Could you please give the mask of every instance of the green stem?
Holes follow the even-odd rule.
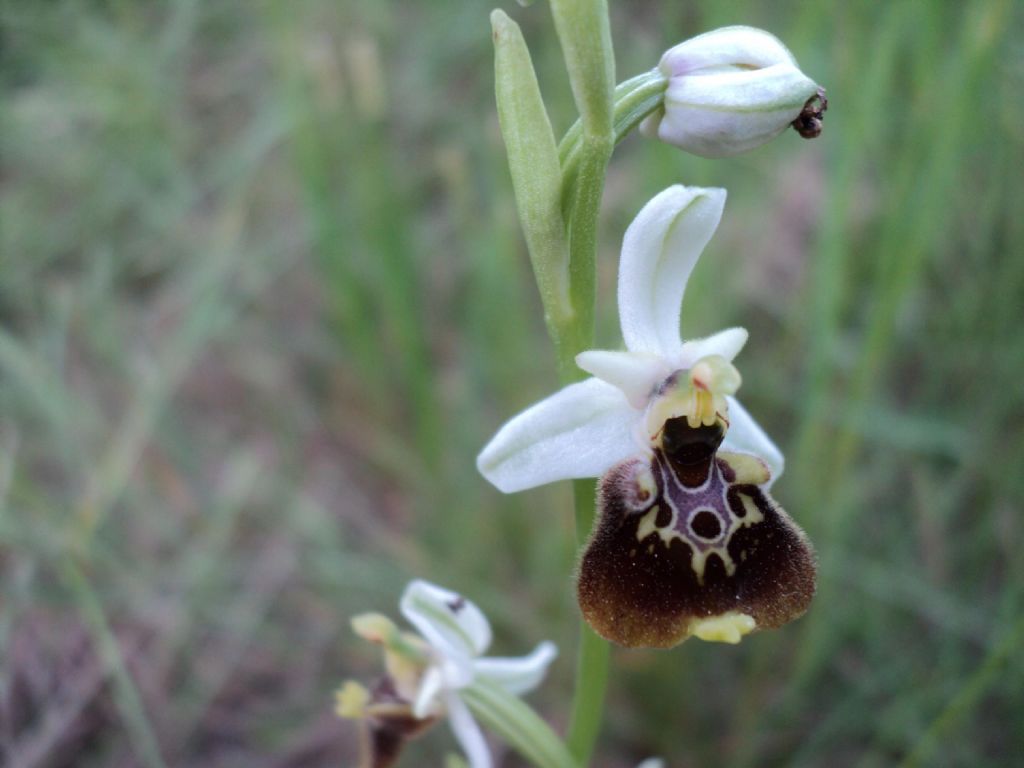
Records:
[[[607,685],[610,645],[581,620],[576,672],[576,683],[567,742],[570,752],[582,767],[588,764],[599,734]],[[576,532],[578,543],[582,546],[589,536],[595,514],[595,483],[590,480],[576,480],[574,485]]]
[[[618,84],[613,92],[613,128],[618,142],[649,113],[660,104],[668,84],[668,78],[656,68],[633,77]],[[558,146],[559,160],[564,168],[570,153],[578,149],[583,133],[582,119],[578,119],[564,135]],[[656,97],[653,104],[644,105],[645,101],[652,96]],[[643,110],[642,114],[636,115],[638,110]]]
[[[569,218],[569,275],[570,297],[575,313],[579,335],[589,346],[594,334],[594,313],[596,282],[595,260],[596,256],[599,214],[607,168],[615,143],[610,136],[585,135],[571,216]]]
[[[657,68],[622,82],[616,87],[613,98],[613,146],[619,143],[649,115],[661,106],[669,81]],[[559,145],[558,152],[562,170],[562,209],[564,215],[569,216],[574,193],[580,181],[579,177],[586,155],[583,123],[581,118],[569,128]]]
[[[616,142],[614,58],[606,0],[551,0],[550,4],[580,119],[576,142],[578,165],[573,164],[574,176],[570,181],[562,172],[559,203],[567,227],[569,252],[568,267],[570,303],[573,309],[576,347],[574,354],[591,346],[593,339],[598,218],[608,164]],[[582,621],[575,691],[567,744],[575,760],[583,767],[588,763],[599,733],[608,671],[609,646]],[[575,496],[577,542],[582,543],[589,535],[594,513],[594,482],[576,481]],[[561,376],[565,383],[581,378],[579,369],[562,367]],[[568,350],[560,350],[560,359],[564,360]]]
[[[596,246],[598,216],[608,161],[615,142],[585,138],[582,161],[576,192],[575,204],[568,219],[570,232],[570,292],[576,316],[577,338],[582,342],[575,352],[581,351],[591,345],[593,338]],[[567,743],[573,756],[582,767],[588,764],[600,730],[608,671],[609,649],[607,642],[600,637],[581,619],[574,694]],[[589,536],[595,512],[595,485],[593,480],[578,480],[573,483],[577,545],[582,546]],[[582,372],[574,366],[568,372],[563,369],[562,378],[565,383],[580,378]]]
[[[595,633],[585,622],[581,622],[581,632],[578,649],[576,689],[573,701],[569,732],[566,741],[570,752],[582,767],[588,765],[600,731],[608,677],[610,648],[609,643]]]
[[[570,361],[577,353],[590,346],[593,338],[594,305],[598,219],[608,163],[615,145],[662,103],[668,80],[657,69],[623,82],[615,89],[610,134],[588,130],[583,117],[569,129],[559,148],[562,165],[562,209],[569,228],[569,279],[571,303],[574,309],[574,340],[558,349],[562,382],[568,383],[580,377],[580,373]],[[610,646],[581,620],[574,695],[567,743],[574,758],[583,766],[588,764],[600,731],[609,668]],[[596,484],[588,479],[574,482],[576,534],[578,545],[582,547],[588,538],[594,521]]]

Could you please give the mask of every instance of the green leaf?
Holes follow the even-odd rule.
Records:
[[[499,119],[507,153],[518,212],[544,306],[547,324],[556,348],[563,350],[572,334],[573,310],[569,298],[568,275],[568,242],[560,204],[561,174],[556,142],[538,85],[528,49],[517,24],[502,11],[496,9],[491,15],[495,56],[496,95]],[[559,352],[560,365],[572,365],[572,356]]]
[[[492,682],[479,679],[461,691],[461,696],[473,713],[490,730],[498,735],[527,759],[541,768],[579,768],[562,741],[540,717],[524,702]]]

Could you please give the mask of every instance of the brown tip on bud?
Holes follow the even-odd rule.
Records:
[[[791,124],[799,135],[806,139],[816,138],[822,133],[824,113],[829,105],[823,88],[818,88],[817,93],[806,102],[800,114]]]

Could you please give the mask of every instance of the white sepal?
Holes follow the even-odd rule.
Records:
[[[432,714],[436,714],[434,706],[438,697],[444,687],[444,676],[439,666],[430,666],[425,671],[419,685],[413,705],[413,713],[415,717],[422,719]]]
[[[681,348],[679,325],[682,299],[688,279],[701,253],[717,228],[725,203],[725,189],[689,187],[674,185],[655,196],[639,213],[625,233],[620,261],[618,287],[618,305],[622,332],[627,349],[633,352],[646,352],[669,358],[676,356]]]
[[[524,657],[512,658],[495,657],[480,659],[474,664],[476,675],[480,678],[492,681],[513,695],[521,695],[534,689],[543,679],[551,663],[557,657],[557,649],[552,642],[541,642],[532,653]]]
[[[477,467],[486,478],[503,492],[510,493],[563,479],[597,477],[638,450],[632,430],[636,413],[619,389],[595,377],[566,387],[522,412],[505,424],[477,457]]]
[[[699,360],[706,357],[715,355],[720,356],[730,363],[735,358],[745,345],[749,335],[745,328],[739,327],[733,327],[715,333],[709,336],[684,342],[677,363],[677,367],[683,369],[689,369]]]
[[[414,580],[406,587],[400,602],[400,610],[409,622],[413,624],[434,651],[444,658],[460,662],[480,655],[489,647],[492,637],[491,628],[485,616],[475,604],[456,593],[422,580]]]
[[[632,407],[639,409],[645,408],[653,389],[672,372],[663,357],[645,352],[591,350],[580,353],[575,359],[577,364],[581,369],[614,386],[623,392]]]
[[[470,768],[491,768],[493,761],[482,731],[466,705],[458,695],[451,693],[445,699],[450,726],[466,757]]]

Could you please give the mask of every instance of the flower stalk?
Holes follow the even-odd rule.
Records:
[[[560,200],[570,195],[568,211],[563,210],[568,226],[570,295],[575,314],[577,339],[588,346],[593,338],[596,272],[595,263],[599,213],[607,167],[614,145],[612,100],[615,82],[613,53],[607,4],[605,0],[552,0],[551,5],[556,31],[562,48],[570,83],[582,125],[581,148],[577,183],[568,189],[563,176]],[[580,379],[579,371],[562,371],[563,382]]]
[[[491,14],[495,53],[496,91],[499,119],[506,147],[518,212],[544,307],[546,325],[556,351],[559,379],[565,385],[584,376],[575,363],[575,356],[592,345],[593,338],[598,217],[607,166],[616,140],[613,104],[614,62],[605,0],[553,0],[551,6],[580,116],[570,184],[562,173],[559,155],[527,47],[518,25],[499,9]],[[568,741],[572,756],[579,764],[587,764],[598,734],[606,684],[609,651],[607,644],[582,621],[576,687]],[[589,480],[575,483],[576,537],[581,545],[589,534],[594,514],[594,482]]]
[[[668,78],[657,68],[618,84],[614,92],[612,128],[614,146],[619,143],[651,114],[661,107],[668,84]],[[583,155],[583,122],[580,118],[567,131],[558,147],[563,179],[562,207],[564,216],[569,213],[569,205],[573,199]]]
[[[606,691],[610,656],[610,644],[581,619],[575,672],[576,678],[567,742],[570,751],[583,767],[588,764],[599,734]],[[593,524],[595,513],[595,484],[591,479],[573,481],[577,544],[582,547],[585,543]]]
[[[559,208],[568,222],[570,296],[575,310],[577,354],[592,345],[594,334],[594,312],[596,285],[596,256],[599,214],[607,169],[615,143],[613,98],[615,81],[614,58],[606,0],[551,0],[551,8],[575,100],[580,113],[581,133],[578,163],[571,178],[562,173]],[[598,636],[581,619],[575,688],[567,743],[572,754],[581,766],[588,764],[599,732],[607,681],[609,649],[607,642]],[[582,544],[590,534],[594,512],[594,482],[578,480],[574,485],[577,543]],[[582,373],[577,367],[561,370],[561,379],[564,385],[582,378]]]

